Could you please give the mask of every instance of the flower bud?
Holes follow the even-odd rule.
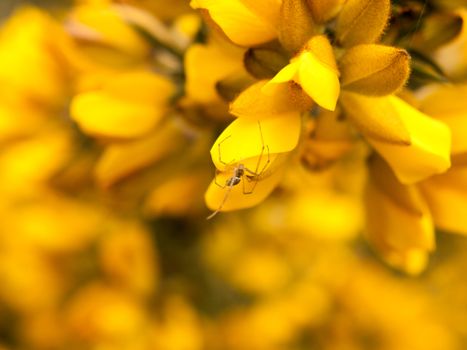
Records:
[[[390,12],[390,0],[347,0],[337,20],[336,33],[337,40],[345,47],[350,47],[355,45],[373,43],[377,41],[383,32],[389,18]]]
[[[395,48],[387,46],[386,45],[358,45],[348,50],[342,58],[339,64],[341,75],[341,83],[343,88],[347,90],[367,95],[380,96],[391,94],[399,90],[405,83],[409,77],[410,67],[410,57],[405,50]]]
[[[312,14],[305,0],[284,0],[281,7],[281,14],[279,24],[279,40],[284,47],[289,51],[295,53],[299,51],[302,47],[312,36],[315,32]]]

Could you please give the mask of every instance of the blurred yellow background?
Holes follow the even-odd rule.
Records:
[[[225,125],[228,103],[219,96],[233,92],[216,83],[217,75],[238,71],[239,50],[223,44],[203,48],[189,57],[183,51],[202,34],[200,19],[183,0],[115,1],[116,7],[107,7],[112,1],[24,1],[0,0],[0,219],[0,350],[331,350],[467,350],[467,260],[467,240],[461,236],[440,232],[429,262],[417,256],[412,260],[428,268],[414,277],[386,266],[361,235],[365,214],[360,195],[367,175],[365,164],[368,149],[359,143],[342,163],[309,174],[296,162],[291,164],[282,186],[260,205],[250,210],[221,213],[208,222],[203,195],[214,174],[208,149]],[[223,63],[212,65],[212,72],[198,71],[186,78],[182,65],[194,62],[202,66],[204,53]],[[135,28],[136,23],[157,36],[148,38]],[[122,2],[136,7],[140,12],[121,11]],[[175,108],[168,102],[187,94]],[[146,14],[159,16],[159,22],[148,22]],[[193,79],[193,86],[183,86],[185,79]],[[107,123],[112,116],[119,120],[113,124]],[[170,35],[157,25],[170,29]]]

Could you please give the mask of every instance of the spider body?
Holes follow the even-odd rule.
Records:
[[[238,166],[233,169],[233,174],[230,178],[226,180],[226,186],[228,187],[232,187],[238,185],[242,179],[245,173],[245,168],[243,164],[239,164]]]

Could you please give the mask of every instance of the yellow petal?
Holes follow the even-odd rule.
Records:
[[[187,96],[191,99],[199,103],[207,104],[219,101],[220,98],[216,89],[216,83],[225,78],[243,69],[243,50],[233,47],[216,45],[214,42],[206,45],[195,44],[188,49],[185,56],[185,67],[186,77],[185,88]]]
[[[283,0],[240,0],[244,5],[257,15],[263,18],[274,25],[278,25],[280,14],[280,8]]]
[[[163,125],[154,132],[143,138],[121,143],[114,143],[106,147],[97,164],[95,170],[95,176],[99,185],[103,187],[109,187],[121,180],[132,175],[172,154],[184,145],[184,138],[177,126],[172,123],[168,123]]]
[[[292,59],[288,65],[287,65],[283,68],[270,80],[270,84],[283,83],[296,80],[300,64],[300,61],[297,59]]]
[[[387,46],[370,44],[368,45],[360,45],[350,48],[341,59],[339,63],[342,87],[347,90],[367,95],[382,96],[394,93],[400,89],[406,82],[409,76],[410,69],[409,64],[410,57],[406,51]]]
[[[298,52],[302,47],[313,35],[315,31],[312,14],[306,0],[283,0],[282,3],[280,15],[279,30],[279,40],[284,48],[293,53]]]
[[[160,111],[152,106],[136,104],[124,101],[114,97],[100,93],[92,93],[81,94],[75,97],[71,108],[73,117],[83,131],[94,136],[103,137],[130,138],[139,136],[147,132],[154,126],[161,115]]]
[[[434,227],[428,207],[415,187],[402,185],[397,179],[389,167],[380,158],[374,158],[370,164],[370,177],[365,199],[367,216],[367,228],[366,233],[371,243],[381,252],[388,262],[399,267],[407,268],[407,266],[397,266],[401,262],[408,263],[400,257],[409,256],[414,252],[427,252],[433,250],[435,245],[434,236]]]
[[[439,229],[454,233],[458,233],[467,235],[467,222],[465,216],[465,208],[467,208],[467,167],[454,167],[446,173],[429,179],[421,183],[421,188],[432,213],[436,225]]]
[[[142,135],[151,130],[165,113],[167,109],[168,98],[172,95],[174,88],[170,82],[154,74],[145,72],[134,72],[120,75],[108,82],[100,90],[81,93],[73,99],[71,107],[71,116],[85,132],[92,135],[116,138],[130,138]]]
[[[229,125],[218,138],[211,149],[211,156],[216,168],[222,171],[229,168],[233,165],[250,159],[247,165],[250,169],[256,169],[257,163],[252,158],[262,156],[262,160],[261,164],[265,164],[268,158],[272,158],[275,154],[290,152],[296,147],[299,139],[301,127],[301,119],[299,113],[290,113],[266,119],[257,120],[249,118],[238,118]]]
[[[311,52],[322,64],[327,66],[338,74],[338,69],[335,57],[333,48],[327,36],[323,35],[318,35],[313,37],[307,42],[302,51],[303,52]]]
[[[298,112],[307,110],[311,108],[311,101],[307,95],[295,84],[291,82],[284,84],[275,84],[263,90],[268,81],[261,81],[252,85],[241,93],[230,106],[230,113],[238,117],[249,117],[257,119],[262,119],[281,114],[293,112]]]
[[[69,29],[77,38],[94,41],[105,46],[114,48],[135,57],[148,57],[151,49],[149,44],[143,37],[138,34],[136,30],[123,20],[115,9],[109,6],[103,5],[83,5],[75,8],[71,15],[70,23],[68,23]],[[94,33],[92,37],[85,34],[87,33]],[[86,36],[81,37],[82,33]]]
[[[336,32],[336,36],[339,42],[345,47],[350,47],[355,45],[373,43],[377,41],[383,32],[389,18],[390,12],[390,0],[347,0],[344,5],[337,20]]]
[[[345,116],[354,123],[363,134],[374,139],[390,143],[409,145],[411,141],[409,131],[399,116],[398,112],[388,98],[382,98],[368,97],[358,94],[343,92],[340,100]]]
[[[150,192],[145,200],[144,209],[145,214],[156,217],[161,216],[186,216],[192,214],[198,214],[205,208],[200,200],[211,176],[204,171],[192,171],[181,174],[176,174]]]
[[[383,248],[377,248],[382,256],[386,263],[395,268],[401,270],[410,275],[416,276],[420,274],[427,268],[429,259],[429,254],[426,250],[420,249],[414,249],[403,251],[396,251]]]
[[[322,110],[314,121],[309,136],[303,142],[302,161],[305,161],[307,166],[313,169],[322,169],[349,152],[354,144],[354,138],[348,122],[339,119],[340,113]]]
[[[59,105],[64,97],[66,90],[64,67],[60,67],[60,51],[58,45],[65,35],[58,23],[55,23],[51,17],[37,9],[30,7],[26,7],[17,11],[2,24],[0,42],[0,82],[3,88],[2,97],[9,93],[15,96],[21,96],[25,99],[30,99],[48,105]]]
[[[417,182],[427,178],[433,175],[445,172],[450,166],[450,159],[451,137],[450,130],[445,124],[422,113],[397,97],[388,97],[410,135],[410,145],[403,145],[391,144],[368,137],[370,143],[383,158],[388,162],[398,178],[402,183],[407,184]]]
[[[269,2],[270,10],[266,13],[258,13],[254,11],[261,7],[252,5],[251,1],[231,0],[192,0],[190,4],[194,8],[203,9],[207,10],[212,19],[222,30],[231,41],[242,46],[254,46],[274,39],[277,35],[274,20],[277,20],[277,14],[279,11],[280,3],[273,1]],[[271,12],[273,18],[265,18],[264,15]],[[266,3],[266,0],[259,0],[258,2]]]
[[[306,45],[304,50],[296,57],[291,60],[290,64],[285,67],[271,80],[269,84],[281,83],[292,80],[299,84],[303,89],[318,105],[329,110],[334,110],[340,93],[340,88],[337,67],[331,45],[326,37],[322,36],[314,36]]]
[[[19,198],[25,194],[30,197],[32,193],[42,188],[39,184],[47,182],[67,164],[72,156],[73,152],[73,137],[71,137],[70,130],[63,128],[53,128],[52,124],[48,124],[47,133],[36,130],[35,136],[19,140],[5,148],[0,156],[0,202],[7,201],[14,197]]]
[[[467,153],[467,94],[467,85],[443,85],[438,88],[421,102],[420,107],[421,111],[445,123],[450,128],[452,135],[452,154],[455,155]]]
[[[233,175],[233,170],[227,171],[217,175],[210,185],[205,195],[205,200],[208,207],[212,210],[229,211],[252,207],[260,203],[271,193],[281,180],[284,166],[282,166],[275,171],[264,178],[249,180],[245,175],[238,184],[232,187],[224,187],[229,178]],[[258,159],[252,159],[252,162],[258,162]]]
[[[361,234],[363,223],[363,215],[362,208],[359,202],[347,194],[341,193],[331,189],[326,186],[318,187],[313,186],[294,195],[293,199],[285,204],[281,198],[281,205],[286,206],[284,213],[284,219],[286,227],[297,232],[302,232],[324,240],[330,240],[335,239],[341,242],[345,240],[352,239]],[[265,210],[271,209],[266,206]]]
[[[301,62],[298,74],[298,82],[306,93],[319,105],[324,108],[332,111],[335,109],[340,90],[340,86],[337,72],[324,65],[311,53],[304,53],[300,59]]]

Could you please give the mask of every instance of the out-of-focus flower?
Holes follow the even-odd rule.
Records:
[[[461,21],[461,30],[455,38],[438,49],[435,53],[436,60],[443,69],[448,75],[456,80],[461,80],[465,81],[467,77],[467,64],[466,66],[467,59],[466,55],[467,49],[467,26],[466,22],[467,18],[467,10],[464,8],[459,8],[457,14]]]
[[[87,91],[75,96],[71,108],[72,116],[85,133],[101,137],[112,138],[132,138],[148,134],[157,124],[167,111],[168,100],[174,92],[174,87],[169,81],[148,71],[134,71],[111,77],[95,90]],[[133,96],[128,92],[134,92]]]

